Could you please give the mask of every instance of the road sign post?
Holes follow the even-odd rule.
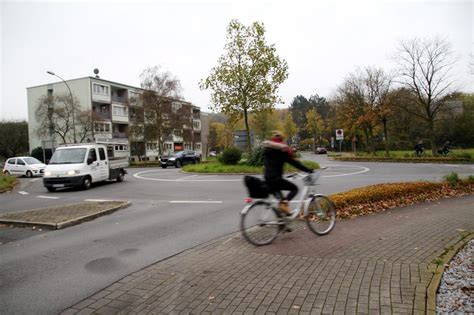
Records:
[[[342,141],[344,137],[343,129],[336,129],[336,140],[340,141],[339,142],[339,149],[341,153],[342,150]]]

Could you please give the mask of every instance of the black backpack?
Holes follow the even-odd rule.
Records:
[[[259,199],[268,197],[270,192],[267,186],[264,181],[256,177],[252,176],[244,176],[244,181],[248,191],[250,197],[255,198],[259,198]]]

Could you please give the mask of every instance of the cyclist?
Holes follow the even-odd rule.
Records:
[[[286,215],[291,215],[291,211],[289,207],[289,201],[297,195],[298,191],[298,186],[283,178],[283,167],[286,162],[305,172],[312,173],[314,172],[295,159],[291,149],[283,140],[283,135],[280,131],[276,130],[272,132],[272,139],[263,142],[264,152],[264,177],[267,185],[271,192],[277,196],[280,201],[279,206],[279,210]],[[289,193],[285,196],[280,192],[283,191],[289,191]]]

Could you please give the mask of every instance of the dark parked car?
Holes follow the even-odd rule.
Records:
[[[319,154],[327,154],[327,149],[323,147],[319,147],[316,149],[316,153]]]
[[[174,154],[160,157],[160,163],[162,168],[165,168],[169,166],[173,166],[177,168],[187,164],[195,164],[200,162],[201,158],[200,154],[194,151],[190,150],[185,150],[183,151],[175,152]]]

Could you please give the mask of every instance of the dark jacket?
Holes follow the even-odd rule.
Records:
[[[281,179],[283,176],[283,168],[285,163],[288,163],[301,170],[305,172],[312,173],[312,170],[306,167],[298,161],[293,158],[291,152],[286,144],[270,141],[266,141],[263,143],[264,149],[264,177],[266,181],[272,181]]]

